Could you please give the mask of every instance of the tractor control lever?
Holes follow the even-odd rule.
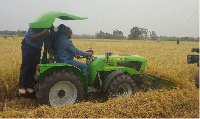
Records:
[[[110,55],[111,56],[113,53],[109,52],[105,52],[105,56],[107,63]]]
[[[94,53],[93,49],[91,48],[90,47],[88,51],[85,52],[90,52]],[[86,59],[87,59],[92,56],[87,56]]]
[[[93,49],[91,48],[90,47],[88,51],[85,52],[93,52],[94,53]]]

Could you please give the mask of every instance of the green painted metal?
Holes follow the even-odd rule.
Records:
[[[140,56],[134,55],[112,55],[108,58],[108,62],[107,59],[106,60],[105,55],[93,55],[95,56],[91,56],[97,58],[90,64],[88,64],[88,69],[89,77],[88,75],[89,81],[89,82],[92,86],[93,84],[97,74],[97,72],[106,71],[112,71],[119,70],[127,72],[132,75],[135,74],[142,74],[144,73],[140,71],[143,70],[144,70],[146,65],[146,59]],[[121,66],[117,66],[117,62],[124,62],[126,61],[137,61],[142,62],[142,64],[140,70],[136,71],[138,70],[132,68]]]
[[[104,55],[95,55],[90,58],[94,58],[96,59],[89,64],[88,65],[88,78],[85,77],[85,76],[81,70],[76,67],[73,66],[65,63],[56,63],[42,64],[38,64],[38,65],[40,68],[40,72],[37,72],[38,76],[39,75],[37,80],[40,82],[45,79],[46,76],[50,74],[54,74],[52,73],[56,71],[61,71],[63,70],[71,72],[77,76],[84,85],[84,91],[87,92],[88,87],[89,83],[92,86],[96,78],[98,72],[107,71],[115,71],[120,70],[128,73],[132,75],[135,74],[141,74],[142,76],[143,72],[141,70],[144,70],[146,65],[146,59],[140,56],[134,55],[113,55],[108,58],[108,62]],[[140,70],[137,71],[137,70],[132,68],[121,66],[117,66],[117,62],[124,62],[127,61],[138,61],[142,63]]]
[[[144,80],[150,81],[153,85],[155,88],[161,88],[159,87],[164,86],[172,88],[174,85],[174,83],[168,80],[161,78],[160,78],[146,74],[144,74]]]
[[[37,80],[40,82],[44,80],[47,75],[50,75],[57,71],[58,72],[65,71],[73,73],[74,75],[78,77],[81,82],[84,86],[84,91],[87,92],[88,90],[88,82],[86,77],[82,71],[78,68],[68,64],[64,63],[51,63],[47,64],[38,64],[38,65],[40,68],[40,72],[36,72],[37,76],[38,74]]]
[[[38,65],[40,68],[40,73],[44,73],[47,69],[57,66],[57,67],[66,66],[72,66],[72,65],[64,63],[49,63],[47,64],[38,64]]]
[[[53,11],[52,12],[48,12],[42,15],[37,19],[33,22],[31,23],[29,23],[29,28],[49,28],[53,25],[53,21],[54,22],[56,18],[58,18],[62,20],[83,20],[88,18],[86,17],[80,17],[65,13],[61,12]]]

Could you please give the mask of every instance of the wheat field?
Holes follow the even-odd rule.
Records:
[[[167,79],[174,82],[176,88],[169,90],[166,89],[158,90],[139,91],[133,96],[124,98],[120,97],[114,99],[106,100],[102,99],[102,96],[96,94],[90,95],[88,99],[82,102],[71,105],[55,108],[47,106],[37,106],[36,100],[30,99],[17,98],[16,95],[18,88],[19,71],[21,63],[21,41],[22,37],[4,39],[0,36],[0,55],[1,53],[0,62],[0,118],[66,118],[199,118],[199,90],[194,85],[194,78],[198,70],[197,64],[187,64],[187,54],[197,54],[191,52],[191,48],[199,48],[199,42],[181,42],[178,46],[175,41],[161,41],[158,44],[156,41],[128,40],[123,40],[77,39],[71,39],[76,47],[84,51],[88,50],[89,47],[93,48],[95,55],[103,54],[107,51],[111,52],[114,54],[124,54],[139,55],[145,57],[147,60],[147,64],[145,72],[146,74],[150,74],[158,77]],[[78,61],[85,62],[85,60],[80,60]]]

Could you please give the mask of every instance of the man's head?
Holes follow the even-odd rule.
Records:
[[[59,35],[63,34],[64,35],[69,39],[71,39],[72,33],[72,29],[71,31],[70,27],[65,26],[64,24],[60,24],[58,27],[58,33]]]
[[[70,29],[71,28],[66,26],[63,30],[63,34],[69,39],[71,39],[72,34],[72,30]]]

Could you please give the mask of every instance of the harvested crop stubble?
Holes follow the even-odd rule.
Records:
[[[102,98],[99,98],[103,96],[90,95],[86,101],[72,105],[67,105],[62,107],[56,108],[45,106],[36,106],[36,101],[31,99],[19,99],[15,97],[18,89],[18,84],[19,70],[21,63],[21,57],[20,42],[22,38],[20,37],[14,39],[9,38],[5,40],[0,37],[0,51],[1,55],[0,60],[0,106],[0,118],[21,117],[27,118],[48,117],[66,118],[73,117],[85,118],[90,117],[107,118],[140,118],[138,117],[149,118],[199,118],[199,90],[194,85],[194,78],[198,69],[198,67],[194,64],[187,64],[187,54],[192,54],[191,48],[195,47],[198,48],[198,42],[182,42],[178,45],[172,41],[162,41],[158,44],[156,41],[126,40],[100,40],[96,39],[90,40],[86,39],[76,40],[78,39],[73,40],[74,43],[78,48],[86,51],[90,47],[92,47],[96,54],[103,54],[107,51],[111,51],[115,54],[130,54],[144,56],[147,60],[147,65],[145,73],[170,80],[174,82],[176,86],[176,89],[168,90],[165,89],[161,90],[149,90],[146,92],[137,92],[134,96],[123,98],[121,97],[106,101]],[[80,60],[81,62],[85,62],[84,60]]]

